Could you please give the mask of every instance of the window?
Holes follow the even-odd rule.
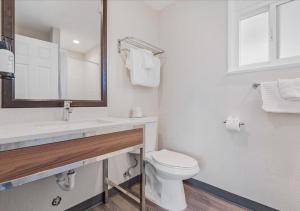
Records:
[[[240,20],[239,25],[239,65],[247,65],[256,63],[260,63],[269,61],[269,25],[268,27],[269,20],[269,16],[268,11],[260,14],[253,16]]]
[[[300,56],[300,1],[292,1],[278,6],[278,17],[279,24],[278,22],[279,30],[279,45],[280,50],[279,57],[282,58],[286,58],[291,57]]]
[[[259,5],[250,1],[229,1],[228,10],[228,56],[229,72],[232,72],[246,70],[255,70],[274,69],[281,67],[294,65],[300,66],[300,26],[299,22],[300,18],[300,1],[294,0],[282,0],[278,1],[264,1]]]

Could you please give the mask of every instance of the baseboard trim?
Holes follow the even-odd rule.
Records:
[[[104,201],[104,194],[103,192],[99,194],[70,208],[64,211],[84,211],[99,204],[102,204]],[[140,176],[138,175],[119,185],[122,186],[120,187],[127,188],[131,187],[136,184],[140,181]],[[117,193],[117,189],[113,188],[109,190],[109,195],[113,195]]]
[[[211,194],[224,199],[231,202],[251,210],[254,211],[280,211],[278,210],[259,203],[251,200],[232,193],[221,189],[216,187],[200,181],[192,178],[185,181],[184,182],[189,185],[196,188],[200,189]]]

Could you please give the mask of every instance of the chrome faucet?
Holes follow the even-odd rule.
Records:
[[[73,111],[73,108],[72,110],[71,105],[72,101],[64,101],[63,120],[65,121],[69,121],[70,117],[70,115]]]

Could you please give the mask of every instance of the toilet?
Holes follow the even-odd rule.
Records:
[[[146,198],[151,201],[163,208],[173,211],[178,211],[183,210],[187,207],[186,202],[183,184],[183,180],[188,179],[196,175],[199,171],[199,167],[197,161],[191,157],[180,153],[164,149],[157,151],[157,122],[148,122],[145,127],[145,162],[146,184],[145,190]]]

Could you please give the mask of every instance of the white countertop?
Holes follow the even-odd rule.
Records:
[[[61,121],[37,122],[33,123],[21,124],[13,124],[0,126],[0,151],[11,150],[25,147],[34,146],[51,143],[68,140],[87,137],[91,136],[104,134],[121,131],[133,129],[139,126],[142,126],[147,123],[157,121],[157,117],[134,118],[124,118],[104,117],[92,120],[74,121],[67,122]]]

